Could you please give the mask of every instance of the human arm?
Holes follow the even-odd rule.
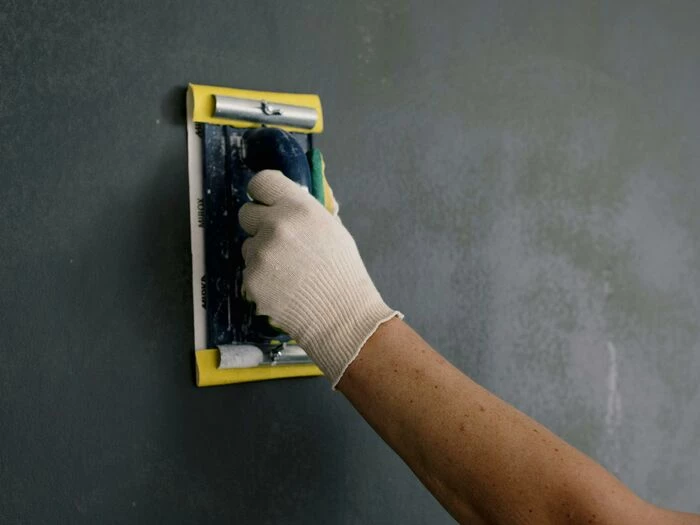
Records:
[[[594,461],[566,443],[547,429],[471,380],[436,352],[404,322],[395,319],[382,324],[366,344],[338,383],[338,388],[377,432],[403,459],[428,489],[459,522],[499,524],[512,523],[553,524],[557,523],[586,524],[700,524],[700,517],[660,509],[643,501]]]
[[[390,446],[395,449],[441,503],[460,521],[478,523],[533,523],[700,524],[700,517],[661,510],[642,501],[596,463],[511,406],[489,393],[448,363],[396,316],[400,315],[384,303],[366,272],[349,232],[306,193],[278,173],[262,172],[253,179],[248,191],[258,203],[242,207],[240,223],[252,236],[242,248],[247,265],[243,280],[249,297],[256,303],[259,314],[266,315],[292,335]]]

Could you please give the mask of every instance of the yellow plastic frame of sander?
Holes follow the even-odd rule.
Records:
[[[196,384],[200,387],[287,378],[317,376],[322,375],[320,369],[312,364],[280,365],[266,365],[249,368],[219,369],[219,349],[206,347],[206,309],[199,299],[203,293],[205,271],[204,256],[203,189],[203,160],[201,140],[197,134],[196,123],[205,123],[245,128],[261,127],[259,123],[215,117],[214,112],[214,96],[224,96],[305,107],[315,109],[318,117],[313,128],[305,129],[284,125],[265,124],[271,127],[277,127],[293,133],[321,133],[323,129],[323,116],[320,98],[313,94],[297,94],[249,90],[190,84],[187,93],[187,118],[188,160],[192,254],[193,296],[195,342]]]

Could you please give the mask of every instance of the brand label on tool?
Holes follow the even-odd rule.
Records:
[[[197,213],[198,227],[203,228],[204,228],[205,224],[204,213],[204,202],[203,198],[198,198],[197,203]]]

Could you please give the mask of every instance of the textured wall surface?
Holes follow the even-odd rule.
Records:
[[[431,343],[468,374],[607,466],[643,498],[687,511],[700,511],[700,213],[697,205],[700,187],[700,2],[558,1],[441,3],[393,1],[329,2],[196,2],[25,2],[5,0],[0,7],[0,329],[0,520],[4,523],[450,523],[450,519],[386,445],[321,378],[198,390],[193,385],[189,235],[183,95],[187,81],[260,89],[319,92],[324,103],[328,129],[320,141],[347,226],[355,236],[379,289]]]

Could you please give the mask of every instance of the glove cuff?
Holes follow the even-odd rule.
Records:
[[[343,269],[328,275],[321,274],[303,290],[299,290],[295,299],[280,320],[282,326],[303,327],[296,333],[290,333],[324,373],[334,389],[347,368],[355,359],[363,346],[381,324],[395,317],[403,318],[403,314],[386,305],[371,280],[362,267],[357,270],[351,265],[343,265]]]
[[[308,348],[308,352],[331,383],[332,389],[336,389],[338,383],[351,363],[356,359],[364,345],[382,324],[395,317],[403,319],[403,314],[390,308],[382,302],[364,311],[362,317],[342,332],[332,332],[330,337],[317,340],[310,339],[306,345],[302,344],[302,348]]]

